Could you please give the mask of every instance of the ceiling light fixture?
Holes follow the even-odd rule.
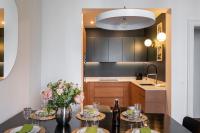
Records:
[[[94,22],[93,19],[92,21],[91,19],[90,24],[92,24],[93,26]]]
[[[3,21],[1,21],[1,24],[4,25],[6,23]]]
[[[119,9],[107,11],[100,14],[96,17],[96,27],[104,29],[113,30],[132,30],[141,29],[152,26],[155,22],[155,15],[153,12],[141,9],[129,9],[123,8],[125,9]]]

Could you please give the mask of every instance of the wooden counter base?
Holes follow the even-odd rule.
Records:
[[[98,102],[103,105],[113,106],[114,104],[114,99],[118,98],[120,102],[120,106],[122,107],[126,107],[132,105],[136,103],[140,103],[142,106],[142,111],[143,109],[145,113],[165,113],[166,107],[166,91],[164,90],[145,90],[143,89],[131,82],[86,82],[88,83],[84,83],[85,102],[86,106],[87,104],[91,104],[94,102]]]

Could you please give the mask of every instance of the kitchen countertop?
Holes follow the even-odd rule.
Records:
[[[144,80],[136,80],[136,78],[134,77],[85,77],[84,80],[84,82],[131,82],[138,86],[146,91],[151,90],[164,90],[165,92],[166,88],[166,84],[165,86],[166,83],[158,80],[158,84],[156,86],[154,80],[155,79],[149,79],[151,78],[146,79],[146,77],[142,79]],[[154,84],[152,85],[139,85],[141,84]]]

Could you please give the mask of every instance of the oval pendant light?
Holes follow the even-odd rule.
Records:
[[[139,9],[128,9],[124,8],[126,9],[119,9],[107,11],[102,13],[96,17],[96,27],[109,30],[130,30],[141,29],[152,26],[155,22],[155,15],[153,12],[145,10]]]

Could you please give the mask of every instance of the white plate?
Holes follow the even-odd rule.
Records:
[[[39,132],[41,128],[38,126],[33,126],[32,132],[31,130],[29,133],[38,133]],[[18,126],[20,127],[17,127],[11,130],[10,133],[15,133],[21,130],[23,126]]]
[[[39,115],[41,113],[47,113],[47,115],[43,117],[45,117],[50,116],[55,114],[55,110],[51,110],[49,114],[43,110],[38,110],[34,113],[37,115]]]
[[[83,127],[85,128],[81,128],[81,129],[76,132],[78,133],[85,133],[87,127]],[[97,131],[97,133],[104,133],[104,132],[102,128],[98,128]]]
[[[138,129],[133,129],[132,133],[140,133],[140,130]],[[160,133],[158,131],[152,130],[151,129],[151,133]]]

